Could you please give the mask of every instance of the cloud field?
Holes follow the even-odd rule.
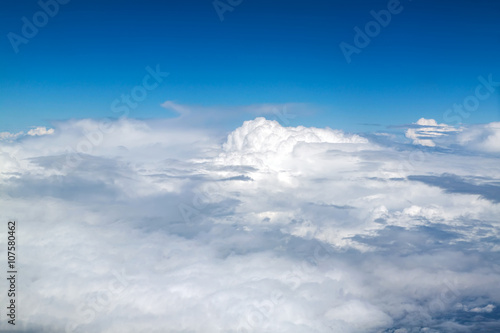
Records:
[[[18,331],[24,332],[386,332],[500,332],[500,162],[500,123],[457,127],[422,118],[406,128],[406,137],[390,133],[350,134],[337,129],[282,126],[278,121],[258,117],[227,133],[190,126],[176,119],[154,120],[120,119],[107,121],[91,119],[60,121],[51,128],[36,128],[26,133],[0,133],[1,220],[18,219],[19,259]],[[3,320],[0,329],[8,329]]]

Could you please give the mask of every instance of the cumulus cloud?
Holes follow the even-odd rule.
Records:
[[[32,129],[27,132],[27,135],[33,136],[48,135],[52,134],[54,133],[54,129],[48,129],[44,127],[37,127]]]
[[[491,304],[489,304],[483,307],[476,307],[472,309],[468,310],[471,312],[482,313],[491,313],[495,308],[495,306]]]
[[[431,147],[435,147],[436,145],[433,139],[441,137],[451,133],[460,131],[460,129],[444,124],[438,124],[434,119],[430,119],[420,118],[417,122],[413,128],[407,129],[406,133],[406,137],[413,140],[413,144]]]
[[[4,132],[0,132],[0,140],[12,140],[26,135],[30,136],[34,136],[49,135],[54,133],[54,129],[48,129],[45,127],[34,127],[26,133],[22,131],[16,133]]]
[[[344,144],[351,145],[358,144],[367,144],[368,140],[357,135],[346,135],[342,131],[338,130],[314,128],[309,128],[301,126],[297,127],[283,127],[276,121],[271,121],[260,117],[250,121],[245,121],[242,126],[231,133],[223,145],[223,152],[221,156],[223,163],[250,165],[269,165],[279,163],[286,156],[294,152],[296,148],[303,144],[337,144],[337,146]]]
[[[496,153],[500,152],[500,122],[495,122],[488,124],[471,126],[459,136],[458,140],[461,145],[469,149],[487,152],[491,152]]]
[[[11,140],[16,138],[24,134],[25,133],[21,131],[21,132],[16,133],[6,132],[0,132],[0,140]]]
[[[500,184],[498,156],[495,152],[457,145],[443,151],[392,142],[393,136],[374,143],[369,136],[355,135],[328,128],[291,127],[263,118],[246,121],[223,137],[219,132],[180,124],[178,119],[139,120],[125,118],[118,120],[72,120],[55,123],[52,135],[29,135],[1,141],[0,200],[5,203],[0,213],[2,220],[17,218],[20,235],[19,330],[43,332],[440,332],[493,331],[500,329],[499,314],[500,292],[498,218],[500,211],[496,190]],[[455,132],[428,120],[417,125],[432,128],[425,139]],[[3,320],[0,329],[9,328]]]

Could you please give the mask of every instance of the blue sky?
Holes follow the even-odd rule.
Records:
[[[157,66],[171,74],[128,116],[137,118],[170,117],[176,115],[159,106],[168,99],[181,104],[212,107],[275,103],[305,103],[310,105],[312,113],[294,118],[294,124],[362,131],[372,128],[360,124],[394,125],[412,123],[422,116],[444,122],[443,113],[455,103],[461,103],[478,85],[477,77],[492,74],[494,80],[500,81],[500,22],[500,4],[496,1],[400,1],[400,13],[392,15],[390,23],[347,63],[338,44],[345,42],[354,45],[355,25],[363,29],[373,18],[369,12],[387,9],[388,1],[244,1],[223,14],[222,22],[211,1],[73,1],[59,5],[59,12],[40,28],[38,34],[20,46],[17,54],[7,36],[11,32],[22,36],[23,16],[33,21],[33,15],[42,9],[37,2],[23,0],[4,4],[1,16],[0,33],[4,36],[0,45],[1,62],[0,73],[0,131],[19,131],[34,126],[47,126],[52,120],[72,118],[95,118],[115,116],[110,110],[110,102],[140,83],[146,73],[145,66]],[[486,123],[500,119],[500,101],[497,93],[481,103],[473,116],[462,120],[466,123]]]

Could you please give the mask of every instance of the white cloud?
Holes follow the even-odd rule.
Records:
[[[413,140],[413,144],[431,147],[437,146],[436,145],[433,139],[441,137],[451,133],[460,131],[460,129],[444,124],[439,124],[433,119],[429,119],[421,118],[416,122],[416,127],[407,129],[406,133],[406,137]]]
[[[338,322],[344,322],[347,329],[350,327],[360,331],[368,331],[389,326],[393,324],[392,319],[385,313],[376,307],[372,305],[361,302],[357,300],[352,300],[344,303],[338,307],[330,310],[326,313],[327,320],[332,320]]]
[[[48,135],[52,134],[54,133],[54,129],[48,129],[44,127],[37,127],[32,129],[27,132],[27,135],[33,136]]]
[[[259,118],[246,122],[223,138],[219,133],[183,123],[177,119],[144,121],[124,118],[107,124],[91,119],[56,123],[52,135],[29,135],[0,142],[0,181],[1,219],[18,218],[20,241],[19,328],[29,331],[122,332],[414,332],[416,327],[428,332],[480,331],[497,321],[472,320],[463,313],[494,317],[500,302],[500,278],[494,263],[500,259],[498,190],[499,156],[471,149],[421,152],[418,146],[386,143],[373,143],[361,136],[347,134],[339,130],[283,126],[275,121]],[[420,126],[443,128],[431,121],[420,121]],[[88,145],[86,154],[77,150]],[[0,330],[8,328],[2,320]],[[68,163],[77,157],[80,163]]]
[[[21,132],[16,133],[4,132],[0,132],[0,140],[10,139],[14,139],[25,133],[21,131]]]
[[[299,153],[301,144],[338,144],[334,147],[330,146],[326,148],[340,148],[343,144],[355,146],[355,150],[360,145],[368,144],[368,140],[357,135],[347,135],[338,130],[314,128],[309,128],[301,126],[297,127],[283,127],[277,122],[260,117],[250,121],[245,121],[242,126],[231,133],[222,147],[224,151],[220,157],[223,164],[235,164],[267,166],[280,164],[286,156],[290,156],[293,153]],[[317,149],[317,146],[308,145],[307,151],[312,147],[313,150]]]
[[[22,131],[16,133],[4,132],[0,132],[0,140],[12,140],[26,135],[33,136],[38,136],[52,134],[54,133],[54,129],[48,129],[44,127],[34,127],[26,133],[26,134]]]
[[[471,126],[458,137],[459,143],[469,149],[493,153],[497,153],[500,152],[500,122],[496,122],[488,124]]]
[[[489,304],[483,307],[476,307],[469,310],[470,312],[481,313],[491,313],[495,308],[495,306],[491,304]]]

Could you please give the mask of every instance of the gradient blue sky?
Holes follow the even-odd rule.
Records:
[[[111,102],[141,82],[147,66],[159,66],[171,75],[129,114],[136,118],[170,117],[175,115],[159,106],[168,99],[181,104],[205,106],[234,106],[265,103],[308,103],[315,112],[294,118],[292,125],[327,126],[355,131],[367,130],[366,124],[396,125],[414,122],[420,117],[433,118],[443,123],[443,113],[455,103],[462,103],[478,84],[477,77],[491,75],[500,82],[500,1],[456,1],[402,0],[402,13],[393,16],[391,21],[348,65],[339,47],[340,42],[353,43],[355,25],[363,28],[372,18],[369,11],[386,9],[388,1],[275,1],[245,0],[220,20],[210,0],[158,1],[113,1],[73,0],[61,6],[58,14],[15,53],[7,36],[9,32],[21,34],[23,15],[30,20],[41,9],[35,0],[4,2],[0,16],[0,32],[3,36],[0,45],[0,131],[25,131],[31,126],[46,126],[56,119],[115,116],[110,109]],[[500,120],[500,100],[497,94],[482,102],[478,110],[463,122],[482,123]],[[233,128],[240,124],[226,124]]]

